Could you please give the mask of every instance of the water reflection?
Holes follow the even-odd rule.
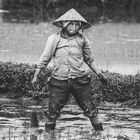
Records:
[[[59,134],[58,136],[59,132],[58,134],[59,131],[58,130],[56,131],[57,130],[48,132],[47,133],[44,129],[40,134],[37,132],[33,132],[35,133],[30,135],[30,140],[55,140],[62,139],[62,138]]]
[[[104,128],[104,132],[101,135],[94,133],[94,130],[91,125],[89,119],[85,117],[82,113],[82,111],[77,105],[73,105],[69,104],[64,107],[62,111],[62,116],[57,120],[57,124],[56,129],[55,131],[46,132],[44,127],[45,121],[43,118],[38,117],[39,121],[39,127],[34,128],[30,128],[30,122],[31,124],[30,117],[15,118],[1,117],[0,118],[0,140],[2,139],[7,140],[11,139],[18,140],[51,140],[103,140],[101,139],[108,140],[108,139],[113,140],[120,139],[120,138],[124,139],[128,138],[132,140],[139,140],[140,136],[140,113],[139,108],[130,108],[119,105],[121,104],[116,104],[106,103],[108,104],[101,105],[99,111],[99,116],[103,123]],[[27,110],[30,114],[31,110],[28,109],[32,107],[27,108]],[[0,113],[2,114],[2,110]],[[8,107],[7,110],[9,109]]]

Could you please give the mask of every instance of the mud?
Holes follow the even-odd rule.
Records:
[[[7,100],[6,102],[2,102],[1,106],[0,115],[0,140],[45,140],[49,139],[54,140],[140,140],[140,109],[139,107],[135,108],[135,107],[131,108],[120,104],[106,103],[102,103],[99,107],[99,116],[101,121],[103,122],[104,130],[102,134],[96,134],[90,123],[88,118],[87,118],[83,115],[83,111],[76,105],[71,104],[67,104],[62,110],[62,114],[61,116],[57,121],[57,123],[56,130],[48,133],[46,132],[44,127],[45,121],[45,116],[43,116],[42,106],[29,106],[25,108],[22,108],[17,105],[15,101],[10,102]],[[30,125],[30,117],[31,113],[36,107],[37,114],[39,121],[39,127],[37,128],[31,128]]]

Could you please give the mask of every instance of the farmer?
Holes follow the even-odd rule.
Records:
[[[93,103],[91,96],[92,89],[90,85],[90,81],[91,75],[90,77],[91,70],[98,76],[101,81],[106,81],[106,75],[102,74],[100,70],[96,68],[94,64],[94,60],[91,53],[89,41],[82,33],[83,30],[89,28],[90,25],[76,10],[72,9],[53,22],[53,26],[54,25],[61,28],[61,31],[58,33],[50,36],[47,41],[46,47],[40,59],[32,81],[33,86],[37,82],[37,78],[43,67],[48,65],[48,64],[52,58],[54,66],[52,73],[52,77],[50,78],[49,85],[50,89],[49,100],[48,112],[46,114],[47,119],[45,125],[45,130],[54,130],[56,125],[56,120],[60,115],[60,111],[64,106],[68,100],[71,92],[75,99],[77,103],[84,112],[85,116],[89,117],[92,125],[96,131],[103,131],[102,123],[98,120],[98,110]]]

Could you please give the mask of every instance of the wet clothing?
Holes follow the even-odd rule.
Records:
[[[90,65],[92,61],[94,61],[93,56],[92,58],[89,42],[87,38],[86,38],[81,34],[79,34],[75,36],[70,38],[66,38],[62,33],[58,34],[55,34],[49,37],[47,42],[46,47],[43,54],[40,59],[38,64],[38,68],[41,68],[49,63],[52,57],[53,57],[53,63],[54,65],[52,75],[55,79],[61,80],[65,80],[69,78],[72,78],[81,77],[91,72],[91,70],[88,65]]]
[[[47,129],[47,127],[54,128],[56,123],[56,119],[60,116],[60,111],[64,106],[68,100],[71,93],[73,95],[76,100],[77,103],[81,108],[84,112],[84,115],[90,118],[98,116],[97,115],[97,109],[94,104],[93,101],[91,94],[92,92],[92,88],[90,85],[90,75],[91,71],[90,66],[91,64],[94,60],[92,56],[88,39],[81,34],[79,32],[77,35],[68,38],[64,36],[62,32],[58,33],[60,34],[55,34],[49,37],[43,54],[41,57],[37,66],[40,69],[48,64],[53,57],[53,62],[54,66],[51,79],[50,78],[49,85],[50,92],[49,97],[49,103],[47,115],[48,120],[45,125]]]
[[[84,112],[84,115],[88,117],[93,117],[97,115],[97,110],[92,100],[92,95],[91,97],[92,89],[90,85],[90,81],[91,77],[90,75],[84,75],[86,76],[76,78],[74,79],[63,80],[59,80],[52,78],[51,79],[49,84],[50,84],[49,104],[48,117],[53,120],[54,118],[54,120],[58,117],[60,116],[60,111],[64,106],[67,102],[69,98],[69,97],[71,93],[74,97],[77,103]]]

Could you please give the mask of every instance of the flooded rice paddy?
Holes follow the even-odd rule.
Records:
[[[140,72],[140,35],[140,24],[136,24],[120,23],[116,24],[114,23],[108,23],[104,24],[98,24],[94,25],[89,29],[84,31],[84,33],[88,38],[90,40],[91,48],[96,63],[100,68],[114,72],[118,72],[124,74],[128,74]],[[31,24],[27,24],[5,23],[0,20],[0,31],[1,29],[0,38],[0,61],[9,61],[21,63],[36,63],[41,55],[45,47],[48,36],[52,35],[52,34],[57,32],[61,29],[55,27],[49,23]]]
[[[68,104],[62,109],[62,113],[61,117],[57,120],[57,123],[56,130],[48,133],[46,132],[44,127],[45,121],[45,117],[43,114],[43,109],[45,109],[41,106],[27,106],[23,108],[20,106],[14,101],[9,100],[4,103],[1,102],[0,121],[0,140],[56,140],[140,140],[140,112],[139,108],[134,107],[132,108],[119,104],[106,103],[102,103],[99,107],[99,116],[103,123],[104,128],[104,132],[101,134],[95,134],[94,130],[91,125],[88,119],[82,113],[84,112],[76,105],[72,104]],[[30,125],[30,118],[32,110],[34,109],[36,108],[38,120],[39,120],[39,127],[37,128],[31,128]]]
[[[50,138],[52,140],[140,140],[140,108],[131,108],[120,104],[104,103],[99,106],[99,116],[103,123],[104,131],[102,135],[95,134],[93,129],[88,119],[82,114],[82,110],[76,105],[68,104],[63,108],[61,117],[57,121],[56,130],[46,134],[44,127],[45,121],[43,114],[43,106],[31,106],[27,104],[22,104],[23,106],[19,105],[19,101],[4,99],[0,98],[0,140],[46,140]],[[96,64],[100,67],[108,70],[112,72],[117,72],[125,74],[130,74],[135,73],[140,71],[140,24],[130,24],[124,23],[116,24],[109,23],[105,24],[93,25],[89,30],[85,32],[91,43],[91,47],[95,60]],[[31,24],[16,24],[4,23],[0,19],[0,61],[8,61],[20,63],[36,63],[41,55],[46,43],[47,37],[53,33],[59,30],[51,25],[50,23],[42,23],[37,25]],[[39,128],[30,128],[30,118],[33,108],[38,108],[37,113],[39,121]]]

